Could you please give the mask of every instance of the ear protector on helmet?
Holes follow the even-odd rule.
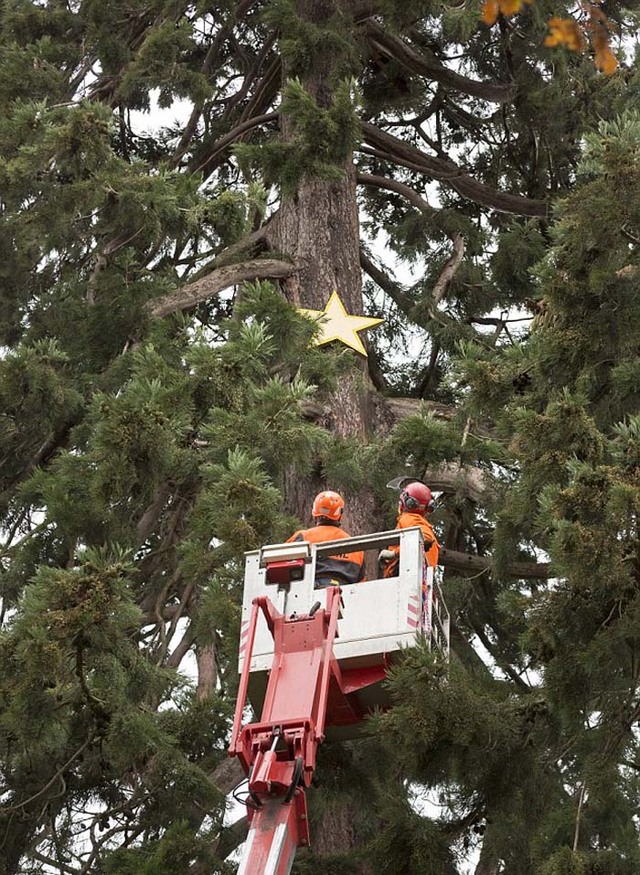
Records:
[[[401,492],[399,502],[400,511],[411,511],[425,514],[433,512],[435,508],[435,502],[430,490],[425,484],[415,481],[406,485]]]
[[[432,498],[425,509],[420,503],[419,501],[404,491],[400,497],[400,501],[403,505],[405,509],[410,511],[422,509],[424,512],[431,513],[435,508],[435,503]]]

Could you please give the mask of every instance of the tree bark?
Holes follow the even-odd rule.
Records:
[[[337,290],[348,313],[359,315],[363,313],[360,255],[360,241],[355,168],[351,158],[344,163],[342,178],[335,180],[305,177],[300,182],[294,196],[283,198],[277,218],[269,229],[268,240],[272,250],[286,254],[297,267],[281,284],[288,301],[298,307],[323,310],[333,290]],[[353,369],[341,378],[340,384],[327,406],[329,412],[321,421],[337,437],[365,442],[373,431],[373,388],[370,383],[365,360],[354,355]],[[374,501],[370,490],[366,486],[356,494],[346,495],[345,526],[352,535],[370,531],[376,526]],[[323,482],[319,476],[301,479],[293,470],[287,480],[285,491],[288,509],[302,520],[307,520],[314,491],[335,485]],[[303,85],[322,107],[329,106],[331,99],[329,77],[336,60],[328,53],[311,64]],[[317,24],[330,17],[334,10],[333,4],[324,0],[298,0],[297,11],[302,19]],[[293,136],[295,121],[281,114],[281,133],[285,142]]]
[[[197,697],[201,700],[208,698],[215,691],[217,678],[217,669],[215,647],[215,643],[210,643],[202,647],[196,647],[196,655],[198,675],[197,690]]]
[[[304,175],[292,196],[283,196],[276,219],[271,222],[267,236],[270,249],[290,259],[295,266],[291,274],[281,281],[281,287],[289,302],[298,307],[323,310],[332,292],[337,291],[348,313],[362,316],[363,307],[360,259],[360,239],[355,166],[351,156],[344,162],[340,178],[330,180]],[[336,437],[366,443],[373,430],[373,398],[375,391],[369,381],[366,359],[353,353],[352,368],[340,377],[340,383],[320,421]],[[355,803],[348,800],[327,814],[314,836],[314,851],[321,854],[347,852],[357,843]],[[285,479],[285,500],[289,511],[302,520],[308,520],[313,495],[322,488],[338,488],[339,484],[324,482],[320,470],[309,477],[291,469]],[[331,75],[339,60],[326,50],[311,58],[301,82],[321,108],[330,107],[333,90]],[[346,505],[343,524],[353,535],[376,530],[378,522],[372,491],[366,483],[360,490],[344,494]],[[297,16],[311,25],[320,25],[334,14],[336,6],[331,0],[295,0]],[[295,136],[295,120],[280,113],[281,136],[285,143]],[[323,836],[331,837],[329,843],[323,842]]]
[[[453,463],[443,463],[432,468],[427,468],[423,474],[423,479],[429,486],[432,492],[438,492],[453,493],[460,497],[477,503],[491,493],[491,484],[488,480],[486,471],[480,468],[472,466],[465,466]]]

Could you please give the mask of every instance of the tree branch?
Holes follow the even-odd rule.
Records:
[[[230,758],[225,757],[218,765],[209,777],[216,788],[225,796],[246,777],[244,773],[237,757]]]
[[[393,162],[427,174],[432,178],[445,183],[450,186],[461,195],[481,205],[506,213],[524,216],[547,217],[549,208],[546,202],[498,191],[487,185],[472,178],[450,159],[430,156],[415,147],[367,122],[362,122],[363,139]]]
[[[438,63],[431,63],[399,38],[387,33],[376,21],[368,21],[367,28],[371,42],[377,49],[399,61],[406,69],[424,76],[431,80],[450,87],[465,94],[491,102],[501,104],[512,102],[516,92],[515,85],[473,80],[451,70]]]
[[[217,669],[215,645],[213,642],[200,647],[196,646],[196,656],[198,677],[196,694],[198,699],[202,700],[210,697],[215,690],[217,678]]]
[[[357,182],[370,186],[396,192],[402,196],[424,214],[430,216],[438,211],[433,207],[412,188],[408,185],[399,181],[386,177],[370,174],[360,173],[355,174]]]
[[[509,676],[519,687],[526,690],[530,690],[531,688],[508,662],[502,659],[485,632],[481,625],[472,624],[472,629],[494,661],[499,669]]]
[[[454,252],[446,262],[434,287],[432,293],[433,304],[434,308],[439,304],[461,263],[464,256],[465,248],[465,241],[460,233],[455,233],[452,237]]]
[[[267,222],[235,243],[220,252],[215,258],[212,265],[213,269],[225,266],[236,259],[241,255],[250,255],[253,257],[266,248],[268,228],[278,214],[276,211]]]
[[[12,812],[25,809],[31,803],[47,792],[58,779],[62,777],[67,770],[82,754],[87,747],[93,742],[95,735],[93,729],[88,737],[83,743],[69,758],[63,765],[58,768],[50,779],[45,784],[41,789],[24,800],[14,805],[4,805],[0,806],[0,813]]]
[[[475,503],[486,497],[491,491],[491,484],[487,482],[487,475],[483,469],[473,466],[463,466],[457,462],[451,462],[428,468],[424,471],[423,478],[432,491],[454,493]]]
[[[232,18],[228,19],[219,29],[207,52],[205,59],[202,65],[202,72],[205,76],[209,76],[214,68],[220,65],[220,51],[240,16],[245,15],[256,0],[246,0],[239,4]],[[265,58],[272,47],[275,40],[274,33],[265,42],[260,52],[246,75],[240,91],[234,95],[233,103],[228,106],[237,106],[239,102],[243,101],[252,84],[255,80]],[[201,101],[194,108],[173,156],[169,162],[169,166],[177,166],[181,158],[187,149],[197,129],[197,125],[203,109],[205,102]],[[228,118],[229,113],[225,112]]]
[[[394,180],[387,177],[358,173],[356,177],[357,181],[364,184],[396,192],[402,196],[425,215],[432,215],[437,211],[413,189],[409,186],[399,181]],[[459,267],[465,253],[465,241],[461,234],[457,232],[449,235],[453,243],[454,252],[447,261],[433,290],[433,307],[436,307],[446,292],[448,286]]]
[[[297,268],[292,263],[274,259],[257,259],[218,268],[209,274],[182,287],[148,304],[147,311],[153,318],[161,318],[175,312],[187,310],[228,288],[239,283],[255,279],[276,278],[288,277]]]
[[[391,412],[395,421],[398,422],[403,420],[410,416],[414,416],[422,414],[430,414],[436,419],[446,421],[452,421],[458,414],[458,409],[453,405],[447,405],[439,402],[415,398],[385,398],[384,402]]]
[[[411,300],[405,291],[398,284],[394,282],[380,269],[375,264],[369,257],[362,247],[360,249],[360,266],[376,284],[391,298],[401,311],[407,315],[412,305]]]
[[[480,572],[491,569],[491,558],[455,551],[445,548],[440,548],[439,563],[446,568],[468,572]],[[546,580],[553,576],[550,563],[520,562],[512,562],[507,567],[506,572],[509,576],[517,578]]]
[[[215,164],[216,158],[226,150],[231,145],[242,137],[246,133],[254,128],[275,120],[279,117],[279,112],[273,112],[260,115],[244,120],[215,142],[207,153],[205,158],[199,157],[199,163],[190,171],[196,173],[204,168],[204,177],[209,176],[212,170],[212,165]]]
[[[191,172],[202,171],[202,175],[205,180],[213,173],[217,166],[219,157],[230,143],[229,139],[233,133],[235,140],[251,129],[270,120],[270,116],[277,117],[278,113],[266,113],[265,111],[272,103],[279,89],[281,73],[281,65],[280,58],[275,58],[263,77],[257,85],[253,94],[241,114],[239,124],[231,131],[219,140],[212,144],[211,151],[207,151],[205,155],[198,156],[191,167]],[[242,128],[246,124],[249,128]]]
[[[178,669],[182,660],[194,644],[196,636],[193,622],[190,622],[180,642],[166,660],[165,667]]]
[[[72,429],[80,419],[80,415],[76,415],[60,427],[57,432],[46,439],[29,462],[19,471],[4,483],[5,488],[0,494],[0,508],[4,507],[12,498],[14,493],[14,488],[32,474],[37,468],[45,465],[55,453],[59,449],[65,446]]]
[[[33,857],[33,859],[46,865],[49,870],[55,871],[56,869],[61,872],[68,873],[71,875],[79,875],[79,870],[68,865],[63,861],[59,859],[54,860],[37,851],[30,851],[29,856]]]
[[[225,859],[246,839],[248,831],[248,825],[246,815],[243,815],[228,826],[222,829],[219,836],[216,851],[218,857]]]

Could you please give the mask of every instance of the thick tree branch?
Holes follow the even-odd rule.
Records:
[[[375,0],[341,0],[341,4],[344,10],[350,14],[355,22],[363,21],[380,12],[380,3]]]
[[[155,525],[167,502],[168,498],[171,493],[171,488],[168,482],[163,482],[157,490],[151,503],[145,510],[143,514],[137,522],[136,529],[139,543],[143,543],[150,535]]]
[[[198,159],[198,164],[190,171],[196,173],[204,168],[204,177],[209,176],[212,170],[212,165],[215,165],[217,158],[231,145],[242,138],[246,133],[254,128],[275,120],[279,117],[279,112],[270,112],[247,119],[238,124],[222,137],[215,141],[207,152],[206,157]]]
[[[450,186],[461,195],[481,205],[495,209],[501,212],[524,216],[547,217],[549,207],[546,202],[498,191],[487,185],[472,178],[450,159],[430,156],[411,145],[368,122],[362,122],[363,140],[388,159],[400,165],[416,169]]]
[[[446,568],[451,568],[458,571],[478,573],[490,570],[492,565],[491,558],[451,550],[443,547],[440,551],[439,563]],[[512,562],[507,567],[506,572],[509,576],[517,578],[546,580],[553,576],[550,563],[522,562]]]
[[[229,794],[245,777],[243,770],[237,758],[226,758],[220,762],[212,774],[210,774],[210,778],[215,787],[225,796]]]
[[[282,77],[282,61],[279,56],[274,58],[272,62],[266,71],[264,76],[257,85],[252,96],[248,102],[242,113],[241,120],[243,121],[263,112],[272,102],[280,90]]]
[[[222,48],[232,32],[235,24],[252,6],[255,0],[246,0],[239,4],[233,16],[226,21],[219,29],[207,52],[205,59],[202,65],[202,73],[206,76],[210,76],[213,70],[220,65]],[[273,46],[276,37],[273,33],[265,42],[259,54],[245,75],[243,84],[237,93],[233,95],[233,101],[228,104],[224,116],[230,119],[232,109],[245,99],[246,95],[259,74],[262,64]],[[195,106],[174,154],[170,162],[170,166],[176,166],[188,147],[197,129],[197,125],[206,102],[202,101]]]
[[[220,162],[220,158],[224,155],[227,147],[253,128],[270,120],[270,116],[277,117],[278,113],[267,113],[266,111],[272,104],[279,90],[281,75],[281,59],[276,57],[256,87],[253,94],[241,113],[239,123],[234,129],[220,139],[215,141],[206,152],[198,154],[192,163],[191,172],[201,171],[204,179],[208,178],[214,171]],[[248,128],[242,128],[246,123]],[[233,133],[233,140],[229,139]]]
[[[235,243],[230,245],[216,256],[212,265],[213,269],[225,266],[236,260],[241,255],[250,255],[254,258],[257,253],[265,249],[269,225],[277,215],[277,211],[266,223],[241,239]]]
[[[367,26],[370,42],[378,50],[396,59],[407,69],[441,84],[471,96],[495,103],[503,104],[513,101],[515,94],[515,85],[473,80],[455,72],[437,63],[430,62],[400,39],[387,32],[376,21],[368,21]]]
[[[416,398],[385,398],[384,402],[391,412],[394,419],[395,423],[399,422],[408,417],[423,414],[429,414],[440,420],[447,421],[453,420],[458,414],[458,409],[453,405],[448,405],[438,402]]]
[[[441,272],[432,292],[433,306],[436,307],[444,296],[449,285],[460,265],[464,256],[465,248],[465,241],[461,234],[455,233],[452,238],[454,250]]]
[[[242,282],[259,279],[288,277],[296,268],[291,263],[274,259],[257,259],[218,268],[205,276],[186,285],[148,304],[147,311],[152,317],[161,318],[175,312],[187,310],[219,293],[225,289]]]
[[[179,668],[181,662],[195,642],[196,634],[194,624],[190,622],[180,642],[172,652],[166,661],[165,666],[168,668]]]
[[[392,426],[410,416],[422,415],[426,414],[434,417],[435,419],[448,422],[454,420],[459,414],[459,409],[454,405],[449,405],[427,399],[415,398],[383,398],[384,404],[391,415]],[[495,437],[491,422],[487,421],[474,422],[474,436],[481,438],[490,438]]]
[[[225,859],[246,839],[248,831],[248,824],[246,815],[243,815],[231,824],[221,830],[218,841],[217,849],[217,854],[221,859]]]
[[[422,476],[433,492],[441,492],[452,493],[476,503],[487,497],[491,492],[491,484],[487,479],[486,470],[473,466],[463,466],[458,463],[454,462],[427,468]]]
[[[31,856],[36,860],[44,864],[48,868],[44,871],[57,871],[65,873],[69,873],[69,875],[79,875],[80,870],[79,870],[68,865],[59,858],[55,860],[37,851],[31,851]]]
[[[395,192],[402,196],[424,214],[429,216],[438,211],[434,208],[412,188],[408,185],[399,181],[390,178],[377,175],[361,173],[357,173],[356,178],[357,182],[362,184]]]

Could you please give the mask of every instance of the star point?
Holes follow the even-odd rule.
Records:
[[[313,342],[319,346],[334,341],[340,341],[362,355],[366,357],[367,352],[357,332],[379,325],[384,319],[372,317],[349,315],[338,293],[335,289],[329,298],[324,310],[313,310],[305,308],[298,308],[300,312],[312,319],[323,320],[320,325],[320,332]]]

